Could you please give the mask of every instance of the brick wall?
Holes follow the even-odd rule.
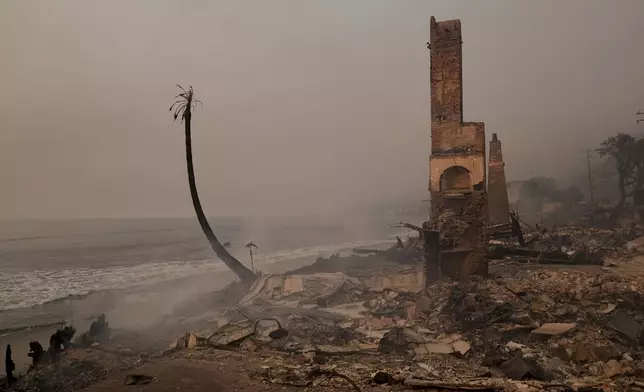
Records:
[[[462,120],[462,49],[460,20],[437,22],[433,16],[430,21],[430,53],[431,93],[431,112],[432,134],[444,129],[455,129],[461,126]]]
[[[510,218],[509,214],[510,210],[508,194],[504,169],[505,164],[503,160],[501,143],[498,139],[496,133],[494,133],[490,144],[490,152],[488,168],[488,201],[489,219],[491,225],[501,224],[510,222]]]
[[[480,122],[463,122],[462,79],[462,37],[460,20],[454,20],[438,22],[432,16],[430,24],[431,141],[431,148],[429,182],[432,215],[437,216],[440,210],[447,208],[464,215],[469,223],[469,227],[456,248],[444,256],[455,277],[462,278],[472,274],[487,274],[486,246],[487,224],[488,220],[486,184],[486,149],[484,124]],[[441,176],[454,165],[464,168],[469,172],[470,186],[466,188],[459,182],[455,190],[441,192]]]

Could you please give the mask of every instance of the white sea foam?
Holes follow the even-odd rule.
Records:
[[[227,269],[221,263],[211,260],[178,262],[157,262],[141,264],[133,266],[123,266],[104,268],[85,268],[50,270],[41,270],[4,274],[0,274],[0,310],[29,307],[72,296],[82,296],[94,291],[114,290],[154,284],[183,278],[220,272]],[[349,242],[331,245],[315,246],[263,254],[259,252],[255,256],[255,264],[260,270],[263,265],[269,265],[289,260],[300,259],[312,259],[337,253],[343,255],[349,253],[354,247],[370,247],[384,243],[380,241],[369,241]]]

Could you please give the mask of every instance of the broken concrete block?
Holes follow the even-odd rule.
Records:
[[[531,331],[531,334],[539,335],[552,336],[557,336],[565,334],[577,326],[575,323],[547,323],[542,325],[538,328]]]
[[[197,336],[193,334],[189,334],[187,338],[187,348],[193,348],[197,347],[198,341]]]
[[[454,353],[454,348],[452,344],[440,343],[427,343],[417,346],[415,352],[418,354],[450,354]]]
[[[530,304],[532,311],[537,312],[541,312],[546,311],[549,307],[554,306],[554,302],[551,298],[544,294],[541,294],[531,300]]]
[[[466,354],[471,348],[470,344],[467,342],[463,340],[459,340],[452,343],[452,346],[455,353],[459,353],[462,356]]]
[[[628,242],[626,245],[627,249],[630,250],[637,250],[640,248],[644,247],[644,236]]]
[[[187,334],[171,343],[169,346],[170,349],[179,349],[186,348],[187,346],[188,338]]]
[[[519,350],[520,350],[526,347],[525,345],[511,341],[506,344],[506,347],[512,351]]]
[[[588,345],[583,343],[578,343],[574,348],[570,357],[573,361],[582,363],[583,362],[588,362],[596,360],[594,351],[592,347]]]
[[[617,375],[624,373],[624,370],[620,363],[616,360],[613,359],[603,364],[603,370],[606,377],[610,378]]]
[[[642,326],[632,317],[620,310],[614,313],[611,318],[607,321],[607,325],[611,328],[618,332],[628,339],[632,343],[637,343],[642,329]]]
[[[408,342],[417,344],[425,342],[425,340],[417,333],[411,329],[409,328],[403,328],[402,331],[405,338]]]
[[[255,333],[254,328],[250,324],[242,325],[228,324],[222,328],[210,337],[209,343],[213,345],[226,345],[234,343],[239,341]]]

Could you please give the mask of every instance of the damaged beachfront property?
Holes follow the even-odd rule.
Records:
[[[429,181],[432,218],[421,226],[403,222],[399,226],[416,232],[418,236],[400,239],[388,249],[355,248],[350,256],[333,255],[284,273],[265,271],[250,283],[234,282],[219,291],[176,303],[172,312],[151,320],[144,329],[115,328],[100,315],[78,339],[72,339],[76,329],[66,326],[53,333],[48,351],[36,341],[12,351],[33,360],[31,370],[16,380],[16,390],[42,391],[45,384],[53,392],[69,392],[69,384],[85,390],[128,390],[165,391],[188,385],[194,391],[245,389],[267,391],[457,391],[523,392],[644,391],[644,226],[603,229],[570,225],[556,228],[531,227],[510,210],[520,187],[506,183],[501,142],[494,132],[487,145],[484,122],[463,122],[462,34],[460,20],[440,21],[430,18],[431,83],[431,146]],[[5,358],[10,369],[12,352],[9,346]],[[644,206],[644,195],[639,193],[635,204]]]
[[[463,83],[462,36],[460,19],[438,22],[432,17],[430,21],[430,41],[428,46],[430,51],[431,121],[431,146],[429,184],[432,222],[434,230],[444,211],[456,213],[467,225],[460,238],[433,257],[438,265],[436,273],[457,277],[487,273],[486,251],[489,225],[504,225],[510,223],[510,213],[500,141],[495,132],[490,143],[490,160],[486,166],[486,148],[485,126],[483,122],[465,122],[463,118]],[[436,280],[440,276],[427,276],[428,281]]]

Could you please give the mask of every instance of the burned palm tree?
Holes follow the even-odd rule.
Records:
[[[169,109],[173,111],[174,119],[181,118],[181,122],[184,124],[186,157],[189,186],[192,200],[196,215],[202,230],[219,259],[235,273],[243,283],[251,283],[255,278],[254,273],[246,267],[228,252],[228,251],[220,242],[215,235],[208,222],[201,205],[198,194],[196,184],[192,154],[191,139],[191,124],[192,112],[198,104],[203,105],[201,101],[194,99],[194,92],[191,85],[187,90],[179,85],[176,85],[182,90],[179,94],[175,96],[175,101]]]
[[[251,241],[244,246],[249,249],[250,258],[251,262],[251,268],[253,272],[254,274],[255,272],[253,257],[253,247],[257,249],[259,247],[256,245]]]
[[[13,371],[15,371],[15,364],[12,358],[12,352],[11,347],[8,343],[6,347],[5,358],[5,371],[7,379],[8,388],[18,379],[13,375]]]

